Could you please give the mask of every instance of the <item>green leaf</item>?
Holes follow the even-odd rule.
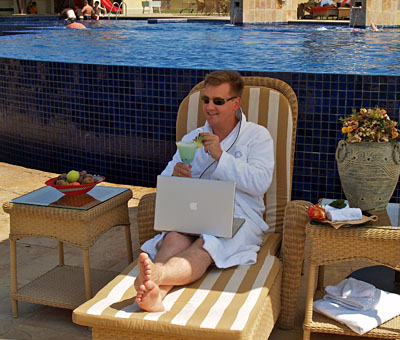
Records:
[[[340,199],[333,201],[328,205],[333,207],[336,208],[341,209],[347,206],[346,205],[346,204],[344,199]]]

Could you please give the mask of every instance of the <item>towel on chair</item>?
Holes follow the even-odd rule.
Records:
[[[335,209],[326,211],[327,217],[329,220],[334,221],[343,221],[358,220],[362,219],[362,213],[361,209],[357,208],[346,208],[348,207],[340,209]]]
[[[400,295],[383,291],[361,281],[354,279],[346,279],[333,288],[329,288],[330,294],[325,295],[323,299],[315,301],[313,305],[315,311],[332,318],[340,323],[344,324],[355,332],[361,335],[365,333],[400,314]],[[356,308],[354,304],[361,304],[364,308],[369,304],[365,302],[370,299],[371,308],[367,309]],[[335,298],[336,293],[340,294],[340,299]],[[375,288],[375,293],[371,296],[373,290],[370,286]],[[345,300],[350,297],[351,302]]]

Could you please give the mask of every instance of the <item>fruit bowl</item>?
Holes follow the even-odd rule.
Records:
[[[98,184],[104,181],[105,177],[104,176],[94,175],[96,182],[88,184],[70,185],[58,185],[54,184],[54,182],[57,178],[57,177],[50,179],[45,182],[45,184],[54,188],[66,195],[81,195],[86,193],[92,189]]]

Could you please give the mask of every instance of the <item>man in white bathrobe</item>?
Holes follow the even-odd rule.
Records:
[[[220,268],[225,268],[236,265],[248,265],[256,262],[258,252],[263,240],[263,234],[269,227],[262,218],[265,209],[263,197],[271,183],[274,169],[274,154],[273,141],[267,129],[259,125],[247,121],[241,110],[241,95],[244,87],[242,77],[235,71],[214,71],[206,76],[203,99],[203,111],[206,121],[204,126],[187,134],[182,140],[190,141],[199,135],[203,136],[203,147],[196,151],[195,159],[190,166],[186,166],[181,160],[177,151],[161,175],[223,180],[236,182],[235,210],[233,215],[247,219],[233,238],[220,238],[205,234],[197,237],[175,232],[161,233],[143,244],[138,263],[140,273],[135,282],[137,293],[136,301],[142,309],[152,312],[163,311],[164,307],[162,301],[165,296],[174,286],[188,284],[202,277],[209,266],[213,264]]]

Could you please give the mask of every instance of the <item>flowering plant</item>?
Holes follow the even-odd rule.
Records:
[[[390,119],[385,110],[378,107],[374,109],[368,109],[362,108],[357,112],[354,108],[351,116],[339,119],[343,122],[342,132],[345,136],[346,142],[360,142],[364,141],[371,142],[388,142],[397,139],[399,136],[399,132],[396,127],[397,126],[397,122]]]

